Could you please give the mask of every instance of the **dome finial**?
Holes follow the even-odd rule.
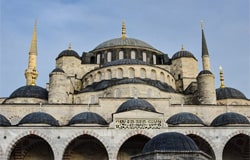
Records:
[[[69,43],[68,50],[71,50],[72,48],[71,43]]]
[[[186,50],[184,49],[184,45],[182,43],[181,50],[182,51]]]
[[[225,88],[224,79],[223,71],[222,70],[222,66],[219,67],[220,71],[220,81],[221,83],[220,88]]]
[[[126,26],[124,20],[122,23],[122,38],[126,38]]]

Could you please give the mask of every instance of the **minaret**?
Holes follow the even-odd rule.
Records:
[[[209,54],[208,50],[205,36],[204,32],[204,28],[203,21],[201,21],[202,35],[202,60],[203,70],[209,70],[210,72],[210,61]]]
[[[220,83],[220,88],[225,88],[224,80],[224,76],[221,65],[219,68],[220,70],[220,79],[221,85]]]
[[[29,54],[29,58],[28,67],[25,71],[26,85],[32,85],[32,86],[36,85],[36,80],[38,76],[38,73],[36,69],[37,53],[37,32],[36,30],[37,24],[36,20],[35,22],[34,28],[31,44]]]
[[[126,38],[126,26],[124,20],[122,23],[122,38]]]
[[[210,68],[210,60],[207,46],[205,37],[203,24],[201,21],[202,35],[202,60],[203,70],[199,73],[197,77],[198,89],[198,95],[199,103],[202,104],[216,104],[216,97],[215,86],[215,82],[214,80],[215,78]]]

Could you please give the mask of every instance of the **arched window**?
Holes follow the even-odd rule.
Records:
[[[152,80],[156,80],[156,71],[155,70],[151,70],[151,78]]]
[[[161,72],[160,75],[160,81],[165,82],[165,77],[163,72]]]
[[[97,64],[100,64],[100,54],[98,54],[97,57]]]
[[[134,78],[135,76],[135,69],[133,68],[129,68],[129,78]]]
[[[143,52],[143,61],[146,62],[147,60],[147,56],[145,52]]]
[[[119,59],[124,59],[124,52],[123,51],[119,51]]]
[[[101,81],[102,80],[102,76],[101,72],[98,72],[96,76],[97,80],[97,81]]]
[[[120,68],[118,68],[117,71],[117,78],[123,78],[123,70]]]
[[[171,76],[167,75],[167,83],[170,83],[170,77]]]
[[[131,59],[135,59],[135,55],[136,53],[133,49],[131,52]]]
[[[107,79],[112,79],[112,73],[110,69],[108,69],[107,72]]]
[[[140,77],[142,78],[146,78],[146,70],[143,68],[141,68],[140,71]]]
[[[153,64],[156,64],[156,55],[153,55]]]
[[[107,62],[111,62],[111,52],[108,52],[107,55]]]

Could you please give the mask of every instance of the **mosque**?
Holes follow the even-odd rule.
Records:
[[[91,51],[80,54],[73,50],[71,45],[55,57],[55,68],[51,68],[48,83],[42,87],[35,85],[38,77],[37,65],[37,31],[35,23],[29,54],[28,66],[25,71],[26,85],[16,89],[9,97],[0,98],[0,159],[7,160],[120,160],[157,160],[163,159],[180,160],[250,160],[250,100],[240,91],[225,84],[222,67],[219,71],[221,86],[215,87],[215,76],[210,67],[210,56],[205,36],[204,26],[201,27],[201,51],[202,62],[198,62],[197,58],[183,47],[172,55],[166,54],[141,40],[127,37],[125,24],[123,21],[121,37],[108,40],[98,45]],[[202,63],[202,71],[198,69],[198,64]]]

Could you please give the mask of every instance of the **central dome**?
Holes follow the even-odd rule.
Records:
[[[136,47],[147,48],[151,49],[156,50],[155,48],[145,42],[142,41],[137,39],[131,38],[114,38],[116,39],[112,39],[104,42],[98,45],[94,50],[98,50],[112,47],[121,46],[131,46]]]

